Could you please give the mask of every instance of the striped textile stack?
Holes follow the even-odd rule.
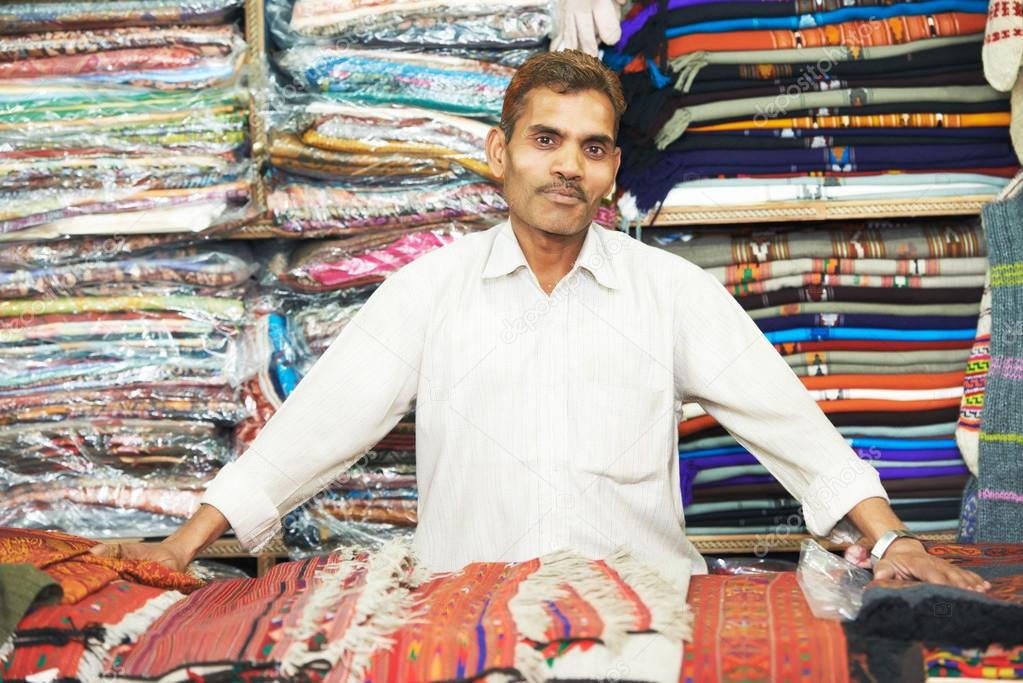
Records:
[[[961,494],[968,472],[954,439],[967,360],[973,342],[987,263],[984,236],[976,220],[831,225],[827,228],[758,230],[754,232],[647,231],[646,239],[705,268],[729,288],[860,457],[876,467],[899,515],[914,529],[921,531],[955,530]],[[805,530],[798,505],[764,467],[696,404],[683,406],[680,449],[683,492],[688,532],[693,535],[717,533],[785,534]]]

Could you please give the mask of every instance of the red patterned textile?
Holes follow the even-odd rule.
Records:
[[[691,578],[688,601],[694,614],[693,640],[686,643],[680,683],[779,681],[835,682],[849,680],[846,641],[840,622],[823,620],[814,617],[800,589],[794,571],[764,575],[698,575]]]
[[[126,579],[142,585],[189,593],[203,584],[196,579],[152,561],[121,560],[93,555],[88,551],[97,542],[58,532],[5,528],[0,528],[0,563],[28,563],[46,572],[61,585],[64,595],[63,604],[73,604],[95,593],[118,579]]]
[[[118,580],[114,580],[76,603],[39,607],[20,621],[15,634],[15,648],[0,666],[0,679],[6,683],[18,681],[95,680],[102,670],[104,660],[116,656],[116,646],[132,640],[148,626],[150,622],[171,604],[182,597],[180,593]]]

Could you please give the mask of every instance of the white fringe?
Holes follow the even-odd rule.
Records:
[[[520,641],[516,644],[515,655],[515,668],[526,683],[545,683],[548,679],[548,665],[541,652],[528,644]]]
[[[515,621],[516,629],[521,636],[537,642],[544,642],[550,625],[550,619],[544,607],[545,601],[563,598],[566,594],[562,586],[568,580],[581,574],[580,567],[588,561],[569,550],[562,550],[540,557],[540,567],[519,584],[517,592],[508,602],[508,608]]]
[[[323,651],[311,652],[296,649],[295,655],[287,657],[289,669],[293,671],[305,664],[314,661],[326,661],[333,667],[345,656],[351,656],[349,675],[353,678],[360,678],[378,649],[394,646],[393,635],[399,628],[421,615],[413,614],[413,599],[409,577],[421,577],[422,573],[416,571],[415,559],[409,543],[403,540],[393,540],[386,543],[368,559],[365,584],[356,589],[359,593],[351,625],[340,640],[330,643]],[[330,606],[347,593],[334,587],[328,595],[333,595],[329,601],[317,598],[317,605]],[[339,572],[336,584],[340,584],[343,577]],[[303,617],[303,627],[307,623]]]
[[[182,593],[175,591],[168,591],[149,600],[142,607],[126,615],[118,624],[106,625],[103,642],[90,644],[85,649],[81,657],[77,674],[78,679],[85,683],[100,681],[111,649],[125,642],[134,642],[161,616],[173,605],[185,597]]]
[[[4,663],[5,659],[14,651],[14,637],[13,634],[0,646],[0,664]]]
[[[595,567],[592,562],[586,561],[584,569],[580,567],[580,574],[585,573],[585,577],[574,577],[568,581],[572,588],[596,609],[605,627],[599,639],[609,651],[616,654],[621,651],[628,636],[628,632],[635,628],[637,616],[631,604],[621,593],[619,586],[604,573]]]
[[[620,549],[606,560],[607,564],[618,573],[624,581],[630,585],[651,612],[651,628],[666,637],[681,640],[692,640],[692,614],[686,601],[691,573],[691,562],[687,559],[683,559],[666,571],[660,572],[640,562],[624,549]]]
[[[316,658],[319,653],[310,654],[306,641],[314,635],[326,613],[341,601],[345,594],[343,586],[348,577],[355,571],[365,565],[365,561],[355,559],[358,548],[346,547],[338,552],[338,556],[317,572],[313,578],[313,587],[303,607],[298,622],[286,632],[286,637],[293,641],[284,654],[280,664],[282,672],[288,676],[296,676],[302,664]]]

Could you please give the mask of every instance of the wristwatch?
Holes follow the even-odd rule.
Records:
[[[892,543],[901,538],[910,538],[921,541],[921,539],[907,530],[890,530],[881,535],[871,550],[870,555],[871,566],[876,565],[882,558]]]

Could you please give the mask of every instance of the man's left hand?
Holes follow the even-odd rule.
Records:
[[[981,592],[990,589],[991,585],[976,573],[956,567],[944,559],[928,554],[922,544],[912,539],[899,539],[891,544],[881,560],[874,567],[874,578],[882,579],[917,580],[942,585],[946,585]],[[860,545],[852,545],[845,551],[845,559],[861,567],[870,568],[870,550]]]

